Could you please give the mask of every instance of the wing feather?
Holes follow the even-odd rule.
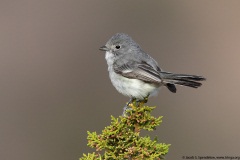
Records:
[[[116,64],[113,64],[113,68],[116,73],[121,75],[127,78],[134,79],[138,79],[148,83],[160,83],[161,81],[160,75],[158,71],[154,70],[154,68],[150,65],[145,62],[129,62],[131,63],[126,63],[120,66]]]

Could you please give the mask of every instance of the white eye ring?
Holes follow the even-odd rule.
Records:
[[[115,47],[116,49],[120,49],[120,45],[116,45]]]

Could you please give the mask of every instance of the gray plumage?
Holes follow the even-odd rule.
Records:
[[[201,83],[199,81],[205,80],[205,78],[201,76],[182,74],[176,74],[162,71],[155,60],[142,50],[138,44],[134,42],[132,38],[126,34],[122,33],[118,33],[108,40],[105,46],[101,47],[100,50],[106,51],[105,57],[107,61],[110,78],[114,86],[119,92],[132,98],[143,99],[148,96],[156,93],[161,86],[166,86],[171,92],[175,93],[176,89],[175,84],[195,88],[201,87]]]

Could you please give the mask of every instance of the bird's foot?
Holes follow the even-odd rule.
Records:
[[[127,107],[128,106],[136,100],[136,98],[131,97],[129,102],[127,103]]]
[[[132,110],[133,105],[134,106],[138,107],[143,105],[144,104],[148,102],[148,100],[149,94],[148,96],[141,100],[136,100],[136,98],[131,97],[130,101],[125,105],[123,109],[123,113],[122,116],[126,117],[127,116],[127,112],[128,110]]]
[[[130,101],[125,105],[123,109],[123,113],[122,116],[126,117],[127,116],[127,112],[128,110],[132,110],[132,107],[131,106],[134,101],[136,101],[136,98],[131,97]]]
[[[147,103],[148,101],[148,99],[149,95],[143,99],[143,103]]]
[[[138,105],[137,106],[141,105],[139,104],[144,104],[148,102],[148,100],[149,94],[148,96],[141,100],[137,100]]]

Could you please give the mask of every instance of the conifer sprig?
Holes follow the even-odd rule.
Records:
[[[146,159],[152,160],[157,159],[163,159],[166,154],[168,153],[170,144],[159,143],[156,137],[153,141],[149,136],[141,137],[139,132],[144,129],[150,131],[155,130],[157,126],[161,124],[162,120],[162,116],[156,118],[151,115],[151,113],[155,107],[144,106],[144,102],[138,102],[134,101],[129,105],[130,109],[126,110],[126,116],[120,116],[117,118],[111,116],[111,124],[104,129],[100,135],[95,132],[88,132],[88,146],[96,149],[96,152],[85,154],[83,156],[80,160],[118,160],[129,159],[133,160]]]

